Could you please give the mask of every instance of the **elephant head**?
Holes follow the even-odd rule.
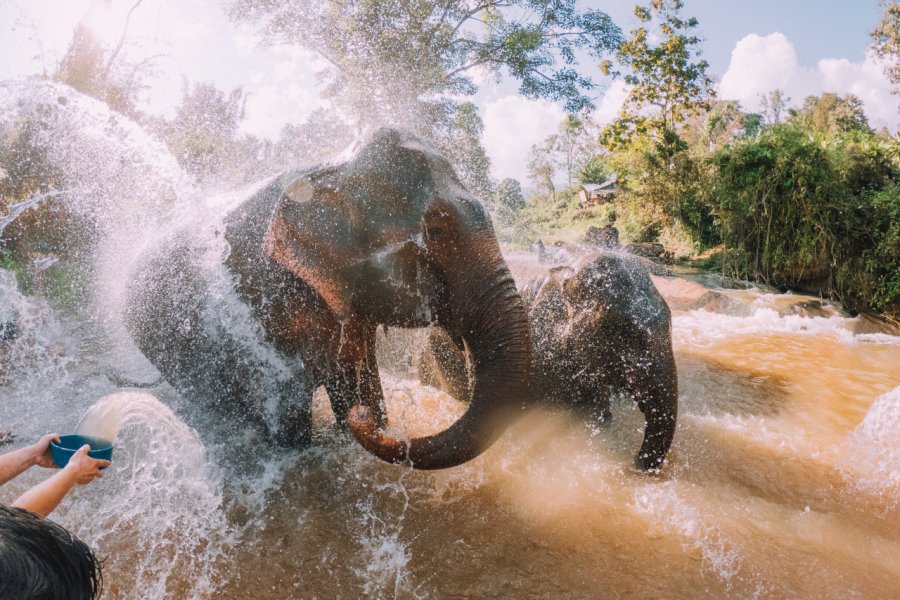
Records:
[[[527,314],[503,259],[490,220],[483,206],[461,185],[449,162],[420,140],[404,132],[382,128],[347,163],[308,172],[287,183],[273,213],[264,242],[264,252],[271,259],[309,283],[347,331],[373,330],[378,325],[405,327],[441,326],[471,351],[475,366],[475,387],[468,411],[444,432],[403,442],[381,433],[369,402],[357,396],[347,422],[361,444],[375,455],[390,462],[410,461],[414,467],[428,469],[451,467],[470,460],[488,448],[502,430],[502,422],[523,400],[531,369],[531,346]],[[359,352],[355,357],[376,381],[355,381],[356,389],[381,393],[373,352]]]

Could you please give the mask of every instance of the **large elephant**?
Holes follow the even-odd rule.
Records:
[[[135,269],[125,312],[125,323],[138,347],[174,387],[189,397],[210,398],[229,411],[241,410],[263,426],[268,425],[284,443],[307,444],[311,438],[311,396],[315,388],[324,384],[339,424],[346,425],[352,406],[367,427],[354,431],[364,446],[388,461],[409,460],[415,468],[432,469],[458,465],[482,453],[503,429],[497,424],[521,402],[530,374],[532,348],[526,311],[496,241],[490,219],[482,205],[463,187],[447,160],[413,135],[385,128],[374,133],[349,161],[339,165],[287,173],[229,211],[218,224],[189,227],[151,247]],[[389,446],[377,445],[386,417],[375,351],[375,335],[378,325],[412,328],[437,324],[465,342],[474,359],[476,378],[469,410],[444,432]]]
[[[643,470],[656,470],[662,465],[673,439],[677,413],[677,377],[671,339],[671,315],[667,305],[638,259],[620,253],[607,252],[583,257],[572,266],[558,267],[528,283],[521,293],[530,317],[534,346],[534,400],[569,405],[590,403],[602,422],[611,419],[610,394],[622,391],[635,399],[646,420],[643,443],[635,459],[636,466]],[[423,381],[464,400],[470,396],[472,378],[464,354],[444,332],[435,328],[420,362],[420,376]]]

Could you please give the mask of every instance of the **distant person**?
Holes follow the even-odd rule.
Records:
[[[89,446],[85,445],[73,455],[66,466],[44,481],[26,491],[9,507],[0,505],[0,600],[87,600],[99,597],[102,587],[102,577],[99,562],[90,548],[65,529],[45,518],[57,507],[64,496],[77,484],[86,484],[101,476],[100,467],[110,465],[109,461],[90,458],[87,454]],[[50,451],[50,441],[59,439],[56,434],[47,434],[36,443],[0,456],[0,486],[35,465],[50,468],[56,467]]]

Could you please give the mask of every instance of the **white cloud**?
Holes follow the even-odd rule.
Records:
[[[542,141],[557,129],[565,115],[564,110],[557,105],[545,100],[531,100],[515,95],[507,95],[485,105],[483,121],[485,126],[482,141],[492,162],[494,175],[498,178],[512,177],[524,182],[527,178],[527,167],[528,153],[531,146]]]
[[[886,126],[896,130],[900,124],[897,97],[890,94],[891,86],[880,65],[870,53],[861,64],[844,59],[821,59],[813,69],[800,66],[793,45],[785,35],[776,32],[764,37],[752,33],[738,41],[731,55],[731,62],[718,87],[720,99],[738,99],[746,110],[760,109],[760,96],[776,89],[783,90],[795,106],[801,104],[806,96],[830,92],[841,94],[855,93],[863,102],[870,124],[876,127]]]
[[[603,125],[612,121],[619,115],[622,106],[627,98],[630,88],[623,80],[617,79],[609,87],[592,115],[595,121],[599,124]]]
[[[857,96],[863,101],[870,124],[876,127],[887,126],[892,129],[900,129],[900,99],[891,93],[890,84],[884,72],[883,65],[870,51],[862,63],[854,63],[844,59],[824,59],[819,61],[818,68],[823,78],[825,91],[831,91],[843,94],[851,93]]]

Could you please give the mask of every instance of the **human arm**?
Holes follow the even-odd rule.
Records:
[[[86,484],[103,475],[98,468],[112,464],[108,461],[90,458],[87,453],[90,449],[89,445],[84,445],[71,457],[67,466],[46,480],[23,493],[20,497],[13,502],[12,506],[26,509],[32,512],[45,517],[51,513],[75,484]]]
[[[37,465],[52,468],[54,464],[50,452],[50,442],[59,439],[56,433],[43,436],[34,444],[0,455],[0,485],[5,484],[32,466]]]

